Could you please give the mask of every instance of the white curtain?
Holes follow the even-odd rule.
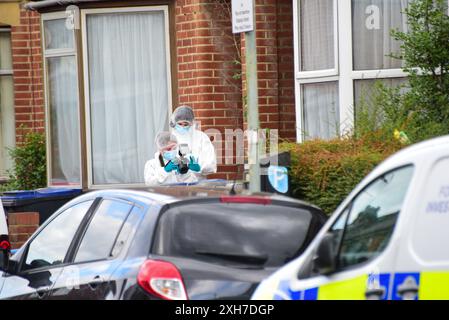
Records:
[[[336,82],[326,82],[320,83],[306,84],[302,86],[304,125],[304,134],[306,139],[315,139],[313,138],[329,139],[337,136],[339,125],[338,86]]]
[[[47,58],[47,65],[49,81],[49,96],[51,132],[51,185],[66,184],[80,184],[80,139],[78,103],[77,69],[74,55],[73,56],[59,57]]]
[[[14,166],[6,148],[12,148],[15,144],[15,122],[14,111],[13,80],[12,76],[0,76],[0,176],[6,176],[6,171]]]
[[[166,54],[166,44],[163,12],[140,12],[138,13],[121,13],[88,15],[87,23],[89,71],[92,157],[93,184],[144,183],[143,172],[145,162],[155,155],[154,137],[160,131],[168,129],[168,96]]]
[[[15,146],[15,128],[14,105],[14,96],[13,79],[12,75],[0,75],[0,176],[6,176],[6,170],[11,169],[13,165],[12,161],[6,148]],[[10,32],[0,32],[0,70],[12,70],[11,38]]]
[[[300,5],[301,45],[300,43],[301,53],[301,71],[307,71],[331,69],[335,67],[334,58],[334,15],[333,0],[301,0]]]
[[[383,69],[400,68],[402,64],[401,61],[385,56],[394,53],[400,53],[400,42],[394,40],[390,35],[391,29],[407,30],[406,23],[406,17],[403,12],[411,0],[352,0],[353,40],[354,70],[366,70]]]

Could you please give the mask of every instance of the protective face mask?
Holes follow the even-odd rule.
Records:
[[[190,132],[191,127],[190,126],[186,127],[181,126],[177,124],[175,127],[176,131],[182,135],[184,135]]]
[[[173,150],[164,152],[163,154],[163,158],[168,161],[170,161],[175,159],[177,154],[177,149],[175,149]]]

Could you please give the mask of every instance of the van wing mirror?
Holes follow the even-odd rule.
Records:
[[[336,270],[336,255],[334,246],[334,242],[333,235],[327,232],[322,239],[317,249],[316,254],[314,261],[314,267],[315,271],[322,275],[326,275],[330,274]]]

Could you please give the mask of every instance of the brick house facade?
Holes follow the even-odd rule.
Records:
[[[13,66],[16,143],[20,143],[24,130],[45,131],[46,126],[45,91],[45,68],[42,39],[42,16],[49,12],[63,12],[68,5],[75,3],[80,9],[130,7],[165,5],[168,9],[171,65],[172,108],[184,103],[192,106],[203,131],[211,128],[223,133],[225,129],[245,129],[245,113],[243,105],[244,77],[239,77],[244,69],[244,42],[242,34],[233,35],[231,29],[230,0],[172,0],[165,1],[59,1],[60,5],[53,1],[17,2],[19,16],[14,24],[10,25]],[[262,128],[278,129],[281,138],[295,140],[296,136],[295,116],[293,42],[293,13],[291,0],[256,0],[256,28],[258,71],[260,124]],[[242,178],[242,166],[231,164],[220,164],[216,175],[212,177],[229,179]],[[84,162],[87,147],[81,142],[82,174],[81,187],[87,188],[86,176],[87,166]],[[85,95],[81,84],[80,97]],[[83,50],[78,48],[78,54]],[[84,79],[79,79],[80,85]]]

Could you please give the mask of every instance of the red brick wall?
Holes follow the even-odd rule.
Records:
[[[178,101],[174,101],[174,105],[189,104],[194,108],[197,117],[201,122],[202,130],[217,129],[223,134],[225,129],[244,129],[244,113],[242,103],[243,78],[236,77],[244,67],[244,46],[243,35],[232,35],[231,18],[229,9],[231,0],[175,0],[175,25]],[[281,138],[295,139],[295,113],[293,55],[293,17],[291,0],[256,0],[256,31],[258,59],[259,108],[261,128],[279,129]],[[19,143],[23,132],[19,128],[22,124],[34,130],[44,131],[44,105],[42,60],[39,13],[21,11],[20,26],[12,26],[12,38],[14,69],[17,138]],[[223,164],[219,166],[219,173],[212,177],[232,179],[242,175],[242,166],[225,165],[223,160]],[[234,61],[243,61],[241,66]],[[225,154],[219,148],[218,154]]]
[[[256,37],[258,77],[259,110],[260,128],[279,129],[279,115],[278,92],[278,67],[277,44],[277,0],[257,0],[255,9]]]
[[[38,13],[29,11],[22,9],[20,15],[20,25],[11,27],[12,52],[13,60],[13,73],[15,97],[16,137],[18,143],[22,142],[22,137],[25,132],[30,130],[43,132],[45,127],[44,118],[44,104],[42,60],[40,29],[40,19]],[[21,129],[22,125],[28,129]]]
[[[279,136],[283,139],[296,140],[295,104],[294,87],[294,63],[293,40],[293,10],[291,0],[256,0],[256,38],[258,69],[259,103],[259,110],[260,128],[279,129]],[[242,55],[244,58],[244,41],[242,41]],[[243,58],[243,69],[245,69],[245,64]]]
[[[17,249],[21,247],[26,241],[35,231],[39,226],[39,213],[35,212],[21,212],[17,213],[8,213],[8,221],[9,237],[11,244],[12,249]]]
[[[190,104],[194,109],[197,117],[202,123],[202,130],[211,128],[218,129],[222,134],[226,128],[231,129],[244,128],[242,99],[245,79],[235,79],[235,75],[244,71],[244,43],[242,35],[232,35],[230,8],[230,0],[176,0],[176,26],[179,104]],[[279,129],[280,137],[294,140],[296,136],[293,59],[293,17],[291,0],[256,0],[256,40],[258,59],[259,109],[261,128]],[[242,166],[228,165],[221,165],[215,178],[234,178],[236,172],[241,178]],[[243,69],[237,64],[233,63],[234,59],[242,62]],[[224,154],[223,150],[218,150],[218,154]]]
[[[196,117],[201,123],[203,131],[209,129],[218,129],[224,138],[224,130],[242,128],[242,103],[241,80],[235,79],[235,75],[241,73],[240,66],[233,61],[239,60],[239,47],[240,37],[232,35],[230,15],[230,0],[177,0],[176,5],[176,42],[178,77],[178,104],[188,104],[194,109]],[[225,178],[232,179],[242,171],[241,166],[231,165],[225,165],[223,159],[223,165],[219,165],[218,173],[210,178]],[[217,153],[221,154],[222,150],[219,148]]]
[[[285,139],[296,141],[296,123],[295,100],[294,64],[293,14],[292,0],[277,0],[277,47],[278,81],[279,124],[280,136]]]

